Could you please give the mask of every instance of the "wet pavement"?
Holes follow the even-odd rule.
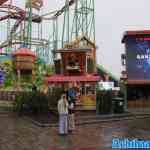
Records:
[[[55,127],[44,127],[46,128],[39,127],[33,124],[27,120],[23,118],[19,118],[14,115],[6,114],[0,114],[0,150],[111,150],[111,144],[113,138],[122,138],[135,139],[150,140],[150,118],[141,119],[125,120],[114,122],[116,121],[106,123],[102,123],[91,125],[77,126],[76,132],[65,137],[60,137],[58,134],[58,129]]]

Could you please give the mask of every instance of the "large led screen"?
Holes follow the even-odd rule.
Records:
[[[129,39],[126,44],[126,52],[127,58],[126,62],[127,66],[127,71],[128,79],[131,80],[150,80],[150,40],[144,40],[146,39],[141,40],[137,40],[136,38],[132,39]]]

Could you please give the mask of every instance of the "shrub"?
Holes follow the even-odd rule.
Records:
[[[44,113],[48,112],[48,108],[49,110],[48,105],[48,99],[46,95],[42,93],[37,92],[33,92],[31,98],[30,96],[30,100],[29,100],[27,105],[29,109],[32,113]]]
[[[59,100],[61,95],[63,91],[63,89],[58,87],[53,88],[52,90],[48,92],[48,96],[49,106],[50,108],[55,109],[57,106],[58,100]]]
[[[49,108],[48,107],[48,99],[46,95],[42,93],[37,92],[33,92],[31,93],[20,93],[16,95],[16,98],[13,105],[14,106],[14,110],[19,114],[26,113],[31,113],[36,114],[43,113],[47,113]]]
[[[15,95],[15,102],[14,100],[13,105],[14,111],[18,112],[18,114],[22,114],[25,110],[27,102],[27,101],[29,98],[30,97],[26,95],[26,97],[24,93],[19,93]]]

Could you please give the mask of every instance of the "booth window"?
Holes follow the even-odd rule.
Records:
[[[85,85],[83,83],[81,86],[81,94],[84,95],[85,95]]]
[[[86,89],[85,92],[86,90],[86,95],[95,94],[95,84],[86,84],[85,89]]]

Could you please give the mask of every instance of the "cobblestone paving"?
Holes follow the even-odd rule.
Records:
[[[69,135],[65,137],[60,137],[58,134],[58,129],[56,128],[47,128],[49,127],[44,128],[38,127],[34,125],[25,119],[16,117],[13,115],[7,115],[3,114],[2,116],[0,113],[0,150],[111,150],[111,144],[112,138],[124,138],[150,140],[150,119],[140,119],[136,120],[136,119],[128,121],[124,121],[108,123],[103,123],[94,125],[90,125],[78,126],[75,133]]]

